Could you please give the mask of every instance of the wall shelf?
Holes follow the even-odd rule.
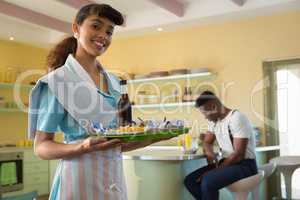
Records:
[[[132,107],[133,109],[150,108],[170,108],[184,106],[194,106],[195,104],[195,102],[181,102],[177,103],[173,103],[157,104],[149,104],[137,105],[133,105]]]
[[[24,112],[20,109],[16,108],[0,108],[0,112],[20,112],[23,113],[21,112],[26,113],[28,112]]]
[[[11,89],[15,87],[17,85],[14,83],[6,83],[0,82],[0,88],[6,88]],[[21,89],[29,89],[33,88],[33,85],[30,85],[22,84],[20,85]]]
[[[207,79],[213,78],[216,74],[209,72],[201,72],[203,73],[186,74],[179,75],[175,75],[159,77],[148,78],[138,79],[129,80],[126,82],[131,83],[149,82],[152,81],[169,80],[187,79],[196,78],[200,78],[204,80]]]

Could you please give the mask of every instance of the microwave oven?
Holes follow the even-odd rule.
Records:
[[[0,194],[2,194],[8,192],[16,191],[24,189],[23,188],[23,152],[0,152]]]

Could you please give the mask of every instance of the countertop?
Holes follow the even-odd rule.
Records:
[[[144,160],[171,161],[180,161],[191,160],[200,159],[204,158],[201,148],[194,154],[188,154],[183,152],[182,147],[174,146],[149,146],[144,148],[128,152],[123,153],[123,159],[128,160]],[[30,147],[2,147],[4,148],[0,148],[0,153],[10,152],[23,151],[30,151],[34,150]],[[256,151],[259,152],[265,152],[269,151],[280,150],[280,146],[265,146],[261,147],[256,147]]]
[[[176,161],[191,160],[204,158],[204,156],[202,152],[197,152],[194,154],[186,154],[183,152],[181,147],[173,146],[149,146],[144,148],[128,152],[123,153],[123,159],[128,160],[150,160],[171,161]]]
[[[129,152],[125,152],[123,155],[123,159],[128,160],[141,160],[172,161],[177,161],[192,160],[204,158],[203,152],[202,152],[201,148],[194,154],[187,154],[183,152],[181,147],[175,146],[149,146],[144,148]],[[264,152],[269,151],[280,150],[280,146],[266,146],[262,147],[256,147],[256,151],[259,152]]]
[[[28,151],[33,151],[33,148],[31,147],[1,147],[0,149],[0,153],[12,152],[16,152],[21,151],[19,152]]]
[[[258,152],[263,152],[267,151],[280,150],[280,146],[279,145],[277,146],[265,146],[257,147],[254,149]]]

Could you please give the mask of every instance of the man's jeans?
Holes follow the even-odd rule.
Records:
[[[238,163],[218,169],[213,169],[216,167],[213,165],[208,165],[198,169],[187,176],[184,181],[184,184],[191,194],[198,200],[218,200],[219,196],[219,190],[239,180],[253,175],[257,173],[257,167],[255,159],[244,159]],[[197,179],[203,175],[200,182],[196,182]]]

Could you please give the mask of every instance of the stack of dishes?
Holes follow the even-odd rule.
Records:
[[[158,71],[156,72],[151,72],[149,75],[149,77],[157,77],[168,76],[169,74],[169,72],[167,71]]]
[[[152,72],[148,74],[140,75],[136,75],[135,74],[134,79],[142,79],[147,78],[162,77],[172,75],[178,75],[189,74],[202,73],[209,72],[209,69],[207,68],[199,68],[189,69],[184,68],[180,69],[176,69],[168,71],[160,71]]]
[[[190,69],[190,73],[192,74],[196,73],[200,73],[209,72],[209,69],[207,68],[196,68],[194,69]]]
[[[175,75],[188,74],[190,73],[190,70],[186,69],[177,69],[169,71],[170,76],[171,75]]]
[[[134,78],[135,79],[141,79],[148,78],[150,76],[143,74],[139,75],[135,75]]]

